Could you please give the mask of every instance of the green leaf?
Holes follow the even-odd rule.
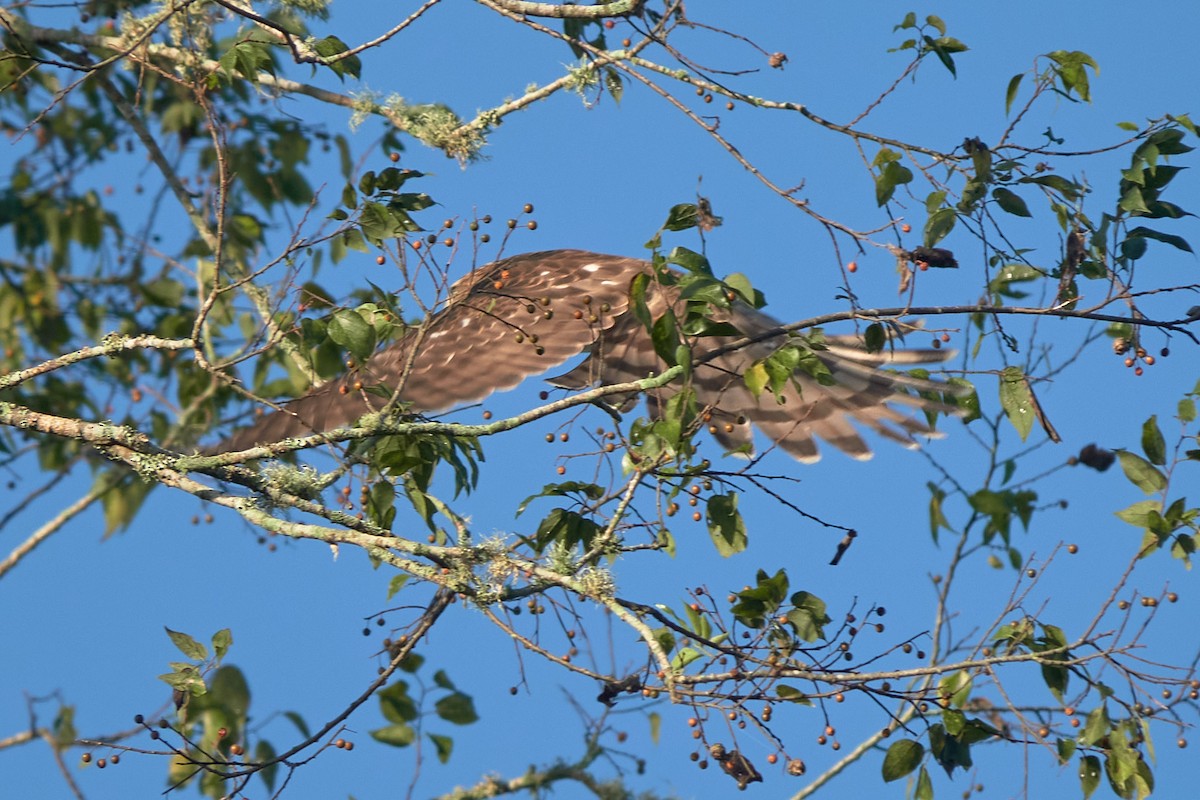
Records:
[[[589,547],[594,538],[604,529],[595,521],[576,512],[561,508],[555,508],[540,523],[536,534],[535,543],[540,552],[556,541],[568,548],[572,548],[576,545],[582,543],[584,547]]]
[[[185,633],[175,631],[168,628],[164,628],[167,634],[176,648],[188,658],[197,661],[203,661],[207,659],[208,655],[208,651],[206,647],[191,636]]]
[[[1009,537],[1011,518],[1015,515],[1027,530],[1037,497],[1036,493],[1029,490],[1013,490],[995,491],[987,489],[981,489],[970,495],[968,501],[974,510],[990,518],[984,533],[985,543],[998,532],[1007,543]],[[1021,560],[1019,554],[1010,552],[1010,558],[1014,563],[1014,568],[1019,568]]]
[[[258,763],[264,765],[259,773],[267,788],[268,792],[273,792],[280,763],[276,761],[276,751],[270,743],[260,738],[255,745],[254,760]]]
[[[1130,261],[1135,261],[1143,257],[1147,250],[1147,241],[1145,237],[1135,236],[1127,236],[1120,244],[1121,257]]]
[[[1128,238],[1151,239],[1168,244],[1182,251],[1190,253],[1194,252],[1190,244],[1186,240],[1179,236],[1164,233],[1144,227],[1140,226],[1133,229],[1128,232]]]
[[[957,205],[958,210],[965,214],[972,213],[980,201],[985,197],[987,188],[986,182],[982,181],[977,176],[967,181],[962,190],[960,195],[960,199]]]
[[[1087,67],[1098,73],[1099,69],[1095,61],[1087,54],[1079,51],[1064,51],[1060,50],[1047,54],[1057,65],[1057,76],[1063,88],[1063,92],[1068,98],[1073,91],[1078,93],[1080,99],[1086,102],[1091,100]]]
[[[681,670],[690,664],[703,657],[703,653],[696,649],[691,647],[681,647],[673,656],[671,662],[671,668],[676,671]]]
[[[964,52],[970,49],[965,44],[953,37],[948,37],[942,36],[935,40],[936,45],[947,53]]]
[[[603,72],[603,79],[605,87],[616,103],[619,104],[623,96],[624,88],[624,83],[622,79],[621,74],[611,67],[606,67]]]
[[[240,720],[246,717],[250,702],[250,690],[243,673],[236,667],[227,665],[219,668],[212,677],[208,688],[209,702],[218,705]]]
[[[754,398],[759,398],[769,382],[769,377],[766,366],[761,362],[756,362],[746,369],[743,375],[743,381],[751,393]]]
[[[665,313],[654,322],[650,330],[652,340],[656,352],[669,366],[673,366],[676,354],[681,344],[679,336],[679,323],[672,309],[668,308]]]
[[[697,226],[699,215],[696,204],[678,204],[670,208],[667,220],[663,224],[663,229],[671,231],[683,231]]]
[[[1024,73],[1019,73],[1013,76],[1008,85],[1005,98],[1005,111],[1006,115],[1010,113],[1012,105],[1015,99],[1021,83],[1024,77]]]
[[[913,173],[907,168],[894,161],[888,161],[875,180],[877,206],[884,206],[893,196],[897,186],[910,183],[913,179]]]
[[[923,235],[923,244],[927,247],[934,246],[948,235],[953,229],[957,221],[957,214],[953,208],[940,208],[928,216]]]
[[[970,750],[970,742],[963,738],[950,734],[942,724],[935,724],[930,726],[929,730],[930,752],[938,764],[944,768],[948,776],[952,776],[955,769],[960,768],[967,770],[973,766]]]
[[[822,599],[806,591],[798,591],[792,595],[790,599],[794,607],[786,615],[788,621],[796,631],[796,635],[807,642],[814,642],[824,637],[824,625],[828,624],[831,620],[826,611],[827,606]]]
[[[756,629],[765,627],[767,614],[773,614],[787,596],[789,582],[785,569],[780,569],[773,575],[769,575],[761,568],[756,574],[756,585],[737,593],[738,602],[730,609],[733,615],[743,624]]]
[[[973,683],[970,674],[963,669],[939,679],[939,691],[942,697],[947,699],[953,708],[961,708],[969,698]]]
[[[165,278],[160,278],[140,285],[141,290],[147,303],[170,308],[174,308],[182,305],[185,288],[180,282]]]
[[[661,736],[661,728],[662,718],[660,714],[652,711],[647,715],[647,719],[649,726],[649,733],[652,743],[656,745],[659,744]]]
[[[782,391],[790,384],[797,369],[803,370],[815,378],[823,385],[827,385],[833,380],[827,365],[810,350],[790,345],[786,345],[778,348],[761,363],[767,372],[769,385],[778,403],[784,402]]]
[[[155,484],[149,481],[128,481],[116,478],[109,472],[98,472],[95,481],[96,485],[105,489],[102,496],[105,524],[104,536],[125,528],[131,523]]]
[[[1034,401],[1023,371],[1019,367],[1011,366],[1005,368],[1000,377],[999,397],[1001,405],[1010,421],[1020,436],[1022,441],[1026,440],[1032,429],[1035,417]]]
[[[682,368],[683,372],[683,380],[689,380],[692,374],[692,349],[688,344],[680,343],[676,348],[674,359],[674,363]]]
[[[282,716],[292,722],[299,732],[302,737],[307,738],[311,735],[310,729],[301,715],[293,711],[283,711]]]
[[[968,423],[981,418],[981,409],[978,394],[973,384],[969,381],[962,378],[952,377],[945,380],[948,386],[966,390],[960,393],[951,394],[943,400],[961,411],[960,420],[964,423]]]
[[[864,332],[864,346],[868,353],[873,353],[880,352],[887,343],[887,337],[882,323],[873,323],[868,326]]]
[[[1023,184],[1034,184],[1050,188],[1069,200],[1074,200],[1081,196],[1083,190],[1080,185],[1059,175],[1048,174],[1023,177],[1017,182]]]
[[[988,287],[991,292],[1007,297],[1021,298],[1027,295],[1013,288],[1011,284],[1033,281],[1045,277],[1045,273],[1029,264],[1017,263],[1006,263],[989,283]]]
[[[1154,415],[1147,419],[1143,426],[1141,444],[1147,459],[1152,464],[1161,466],[1166,464],[1166,449],[1164,437],[1157,424],[1157,417]]]
[[[1109,735],[1112,726],[1105,707],[1101,705],[1089,713],[1082,732],[1078,735],[1080,745],[1086,747],[1096,744]]]
[[[1177,403],[1177,415],[1181,422],[1188,423],[1195,421],[1197,414],[1196,404],[1194,398],[1190,397],[1184,397]]]
[[[719,554],[724,558],[743,551],[747,545],[747,535],[744,521],[738,510],[738,493],[731,493],[711,496],[708,501],[706,511],[708,530]]]
[[[344,348],[360,361],[365,361],[373,354],[376,343],[376,331],[356,310],[344,309],[335,313],[328,323],[328,334],[333,341]]]
[[[731,273],[723,279],[724,285],[735,292],[742,300],[756,308],[761,307],[764,303],[762,293],[754,288],[748,277],[741,273]]]
[[[894,742],[889,746],[883,762],[882,775],[885,782],[892,782],[909,774],[919,766],[925,752],[924,747],[918,742],[906,739],[902,739]]]
[[[1004,211],[1017,216],[1028,217],[1032,216],[1025,201],[1022,198],[1006,188],[998,187],[993,192],[993,197]]]
[[[221,660],[227,652],[233,641],[231,632],[227,627],[214,634],[211,640],[216,659]]]
[[[929,515],[931,537],[936,544],[939,532],[941,528],[951,529],[950,524],[943,511],[943,505],[947,492],[931,482],[927,482],[927,487],[930,492]]]
[[[934,53],[949,72],[956,77],[956,67],[951,56],[952,53],[962,52],[968,49],[966,45],[952,37],[941,37],[934,39],[928,36],[923,36],[926,47]]]
[[[410,725],[398,723],[386,727],[370,731],[370,735],[379,742],[397,747],[405,747],[411,744],[415,739],[415,731]]]
[[[519,505],[515,516],[520,517],[534,499],[544,497],[572,497],[577,495],[583,500],[595,501],[600,499],[604,494],[604,488],[596,484],[573,481],[546,484],[541,491],[526,498]]]
[[[453,748],[453,738],[444,735],[432,734],[428,734],[430,741],[434,744],[438,761],[443,764],[447,763],[451,756]]]
[[[922,766],[918,774],[917,784],[913,794],[914,800],[933,800],[934,794],[932,783],[926,768]]]
[[[456,691],[438,700],[435,705],[435,710],[438,716],[449,722],[460,725],[472,724],[479,719],[471,697],[464,693]]]
[[[177,663],[170,664],[174,672],[160,675],[157,677],[175,689],[193,696],[200,696],[206,693],[207,689],[202,676],[197,668],[191,664]]]
[[[1099,785],[1101,774],[1101,766],[1098,756],[1088,755],[1080,758],[1078,773],[1083,794],[1085,800],[1091,796]]]
[[[887,147],[883,147],[877,153],[872,163],[873,167],[882,167],[889,163],[897,162],[902,158],[901,154]]]
[[[74,723],[75,707],[70,705],[61,705],[52,724],[54,742],[60,747],[65,748],[73,745],[78,737],[77,729]]]
[[[1147,528],[1151,524],[1151,520],[1160,514],[1163,504],[1158,500],[1149,499],[1147,500],[1139,501],[1115,513],[1118,518],[1138,528]]]
[[[1146,204],[1140,187],[1133,184],[1126,186],[1118,203],[1118,208],[1123,211],[1136,215],[1143,214],[1148,214],[1150,210]]]
[[[1118,449],[1117,455],[1122,468],[1127,478],[1145,493],[1150,494],[1162,491],[1167,486],[1167,481],[1164,475],[1149,462],[1133,453]]]
[[[419,713],[415,703],[407,691],[407,682],[399,680],[377,694],[381,711],[385,719],[396,724],[406,723],[416,719]]]
[[[361,73],[361,60],[356,56],[350,56],[323,64],[340,77],[347,75],[357,78]],[[328,58],[347,51],[349,47],[336,36],[329,36],[314,42],[314,48],[319,55]]]
[[[1043,662],[1041,669],[1043,680],[1047,687],[1058,702],[1062,703],[1069,683],[1069,673],[1067,669],[1062,667],[1053,666]]]
[[[410,652],[401,662],[399,666],[400,669],[410,674],[416,674],[424,664],[425,660],[424,656],[414,652]]]

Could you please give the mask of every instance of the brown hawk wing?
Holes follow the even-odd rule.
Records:
[[[953,354],[950,350],[908,349],[869,354],[854,337],[829,337],[826,350],[815,353],[828,368],[834,382],[827,386],[799,370],[781,392],[782,404],[769,390],[755,397],[741,376],[754,362],[770,356],[787,338],[782,335],[769,337],[744,347],[709,358],[709,354],[733,344],[735,339],[763,335],[781,327],[780,321],[737,300],[724,316],[743,337],[712,336],[698,339],[693,348],[692,387],[713,436],[728,450],[748,454],[753,451],[752,427],[758,428],[766,437],[798,461],[813,462],[821,457],[814,438],[819,438],[858,460],[870,459],[872,452],[851,423],[855,422],[907,447],[917,447],[916,435],[939,437],[940,432],[888,404],[902,405],[912,409],[956,413],[956,409],[911,392],[944,392],[946,384],[879,369],[882,365],[918,364],[944,361]],[[576,390],[592,384],[616,384],[643,378],[663,367],[641,322],[627,313],[601,333],[587,360],[567,374],[549,379],[555,385]],[[646,396],[653,411],[678,389],[666,387]],[[658,302],[649,304],[655,316],[665,310],[668,288],[660,287]]]
[[[629,288],[634,277],[654,271],[647,261],[575,250],[557,250],[517,255],[482,267],[453,285],[445,304],[428,322],[374,355],[360,370],[318,388],[233,435],[220,448],[234,450],[347,425],[364,414],[382,408],[387,400],[362,388],[385,386],[413,412],[434,412],[477,401],[560,364],[587,349],[589,356],[578,367],[550,382],[571,389],[643,379],[664,367],[642,322],[629,309]],[[920,363],[945,360],[949,353],[938,350],[900,350],[886,356],[867,354],[849,340],[836,338],[818,355],[829,368],[835,383],[826,386],[799,372],[779,403],[769,391],[756,398],[741,379],[745,368],[774,351],[786,338],[780,335],[703,361],[707,355],[733,341],[732,337],[704,337],[695,343],[693,387],[716,439],[727,449],[750,452],[752,425],[796,459],[809,462],[819,458],[815,436],[856,458],[868,458],[872,453],[851,423],[856,422],[906,446],[916,446],[915,435],[937,435],[924,423],[888,405],[947,411],[946,406],[905,393],[907,389],[945,389],[944,385],[877,369],[886,360]],[[745,335],[759,335],[778,328],[779,322],[746,304],[734,302],[725,319]],[[679,301],[676,290],[651,281],[646,297],[649,312],[656,317]],[[675,390],[668,387],[648,396],[652,412]]]
[[[413,412],[434,412],[481,400],[494,392],[512,388],[529,376],[539,374],[574,357],[596,341],[602,330],[627,311],[630,282],[650,268],[643,260],[571,250],[556,250],[515,256],[481,267],[453,284],[443,307],[422,327],[413,329],[397,342],[379,351],[359,370],[317,388],[235,434],[220,447],[235,450],[350,424],[366,413],[381,409],[388,400],[363,389],[380,385],[394,391]]]

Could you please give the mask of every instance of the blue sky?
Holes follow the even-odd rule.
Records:
[[[229,657],[251,680],[254,716],[279,750],[296,734],[276,713],[297,710],[314,726],[338,712],[375,674],[380,635],[362,636],[363,618],[383,609],[390,574],[345,548],[335,560],[323,544],[281,542],[270,552],[238,518],[216,511],[213,523],[188,524],[210,510],[187,498],[157,490],[131,530],[102,542],[99,510],[75,520],[1,581],[0,738],[29,727],[28,698],[58,694],[78,708],[77,726],[86,736],[124,730],[137,713],[151,715],[168,697],[157,676],[176,657],[162,626],[204,637],[230,627],[236,640]],[[631,85],[618,106],[607,96],[593,108],[563,94],[510,117],[492,134],[486,160],[464,169],[413,142],[401,164],[433,175],[421,186],[441,204],[429,221],[487,212],[502,220],[533,202],[538,231],[519,231],[506,252],[571,247],[638,256],[672,205],[705,194],[726,223],[707,238],[707,252],[718,273],[745,272],[767,295],[772,313],[787,321],[843,308],[836,259],[825,231],[765,189],[699,130],[647,90]],[[815,468],[769,456],[761,471],[797,478],[779,489],[807,512],[862,533],[841,567],[827,566],[840,534],[805,521],[762,497],[742,498],[753,547],[730,561],[718,560],[701,525],[680,524],[677,558],[622,561],[616,571],[621,591],[639,600],[682,605],[689,587],[708,586],[718,597],[752,580],[755,569],[787,567],[793,585],[825,598],[835,619],[853,607],[887,606],[887,631],[862,646],[881,650],[928,629],[935,599],[931,577],[944,569],[949,549],[929,541],[925,484],[939,476],[931,458],[972,482],[980,480],[978,430],[955,423],[922,454],[879,445],[876,459],[862,465],[831,453]],[[1099,62],[1092,105],[1046,99],[1022,127],[1027,144],[1049,125],[1069,149],[1095,149],[1123,138],[1115,123],[1197,111],[1194,50],[1200,7],[1185,0],[1138,8],[1105,0],[1085,10],[1068,3],[944,4],[913,9],[938,14],[971,50],[958,56],[957,80],[932,61],[867,118],[867,129],[948,150],[970,136],[994,142],[1006,125],[1004,91],[1009,79],[1048,50],[1085,50]],[[582,752],[583,724],[568,695],[590,716],[601,713],[593,683],[542,666],[477,617],[456,606],[421,651],[474,698],[483,720],[470,728],[429,727],[456,737],[454,757],[443,768],[426,748],[414,796],[422,797]],[[806,104],[818,115],[840,123],[857,115],[905,67],[906,55],[885,52],[903,39],[891,29],[909,7],[890,3],[809,4],[689,2],[691,18],[730,29],[790,58],[786,67],[730,80],[742,91]],[[418,102],[449,101],[464,117],[559,75],[571,54],[476,5],[442,3],[408,35],[364,59],[367,85]],[[1091,618],[1136,549],[1139,535],[1111,514],[1142,497],[1115,469],[1102,475],[1075,468],[1038,487],[1043,504],[1069,500],[1068,508],[1048,510],[1014,542],[1027,557],[1046,559],[1064,541],[1081,546],[1076,557],[1059,551],[1024,603],[1071,631]],[[1197,381],[1195,348],[1177,338],[1174,357],[1135,381],[1100,343],[1038,395],[1065,443],[1042,446],[1021,460],[1020,478],[1049,469],[1089,442],[1136,449],[1142,421],[1155,412],[1168,430],[1176,400]],[[780,184],[797,185],[822,214],[864,229],[886,222],[859,157],[844,139],[786,112],[724,111],[715,103],[723,134]],[[624,702],[610,724],[631,736],[623,747],[649,761],[646,777],[629,776],[631,787],[698,798],[731,795],[732,781],[694,768],[685,709]],[[568,451],[542,438],[565,422],[556,418],[489,447],[480,489],[462,503],[480,534],[529,532],[532,514],[513,521],[514,503],[555,478],[553,457]],[[355,751],[328,751],[294,776],[291,796],[385,798],[407,791],[415,753],[374,746],[366,732],[383,724],[370,702],[350,720]],[[1048,748],[980,746],[972,776],[934,774],[937,797],[960,796],[971,782],[985,784],[985,797],[1074,796],[1073,766],[1056,771]],[[1146,657],[1186,664],[1198,651],[1191,574],[1161,555],[1140,566],[1134,584],[1152,595],[1168,583],[1182,594],[1148,629]],[[955,635],[979,638],[1019,583],[1016,572],[988,569],[977,556],[956,592]],[[164,760],[130,755],[114,770],[71,769],[89,799],[147,794],[160,790]],[[962,269],[921,274],[917,296],[920,303],[972,302],[983,272],[973,239],[951,234]],[[0,753],[13,796],[67,797],[46,747],[30,746]],[[816,775],[840,756],[814,742],[826,720],[812,709],[779,710],[775,728]],[[853,287],[866,306],[897,305],[894,259],[874,250],[860,257]],[[754,50],[698,29],[678,43],[712,68],[763,67]],[[372,3],[336,3],[329,29],[353,44],[396,22]],[[0,534],[6,552],[87,488],[81,475]],[[601,622],[581,656],[602,669],[636,667],[637,650],[619,627],[610,645]],[[846,750],[883,720],[869,701],[852,697],[830,712]],[[882,787],[876,754],[833,781],[827,793],[900,796],[900,786]],[[1195,283],[1196,259],[1160,248],[1144,263],[1154,285]],[[750,793],[785,798],[805,784],[761,763],[771,748],[759,736],[738,742],[768,778]],[[1163,797],[1178,796],[1189,762],[1163,727],[1156,766]],[[386,286],[389,274],[365,254],[322,273],[322,279],[346,292],[368,279]],[[1046,265],[1058,260],[1058,234],[1041,215],[1008,228]],[[1086,163],[1094,215],[1110,205],[1121,156]],[[278,101],[280,112],[322,121],[332,133],[348,131],[346,115],[306,99]],[[1090,330],[1078,322],[1047,321],[1063,359]],[[528,385],[484,404],[497,415],[528,408],[540,386]],[[369,120],[351,134],[356,153],[369,152],[381,125]],[[1170,294],[1152,307],[1176,317],[1196,300]],[[330,161],[322,199],[331,208],[342,186]],[[661,744],[649,744],[647,710],[663,715]],[[993,378],[979,381],[985,410],[997,409]],[[14,476],[13,504],[37,480]],[[1195,180],[1187,176],[1179,202],[1194,206]],[[133,201],[128,181],[99,174],[97,184],[112,182]],[[36,704],[39,724],[48,724],[54,703]],[[921,203],[907,204],[915,229],[924,222]],[[700,248],[692,235],[675,235],[668,243]],[[410,610],[385,614],[391,625],[404,625]],[[1172,230],[1198,240],[1193,220]],[[580,787],[563,786],[558,797],[585,797]],[[366,158],[368,169],[388,164],[377,151]],[[1024,450],[1010,435],[1005,452]],[[1026,757],[1033,779],[1021,784]]]

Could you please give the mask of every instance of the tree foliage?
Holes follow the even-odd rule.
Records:
[[[215,797],[282,792],[304,784],[306,764],[355,747],[351,729],[370,731],[359,747],[399,748],[454,765],[465,786],[444,797],[482,797],[578,782],[600,797],[632,796],[652,758],[624,749],[612,715],[632,709],[656,743],[664,721],[688,726],[692,757],[719,792],[763,781],[775,792],[814,794],[848,765],[867,765],[920,799],[952,791],[932,775],[985,774],[987,756],[1034,746],[1030,771],[1070,765],[1086,798],[1104,783],[1122,799],[1153,791],[1155,738],[1185,741],[1199,687],[1187,660],[1142,651],[1173,591],[1139,588],[1143,565],[1172,558],[1189,567],[1200,529],[1183,483],[1197,459],[1196,389],[1177,400],[1158,397],[1134,450],[1089,445],[1040,472],[1027,465],[1043,443],[1060,439],[1040,397],[1080,361],[1108,348],[1136,375],[1168,358],[1170,340],[1191,347],[1197,312],[1162,302],[1195,284],[1156,266],[1159,253],[1192,253],[1193,214],[1181,189],[1197,129],[1182,113],[1128,125],[1104,147],[1081,151],[1038,123],[1043,108],[1091,103],[1100,67],[1086,52],[1059,50],[1040,55],[994,99],[1007,110],[1005,128],[946,147],[872,129],[869,113],[892,102],[902,82],[957,72],[971,52],[940,17],[908,14],[894,27],[898,71],[857,118],[840,124],[763,89],[790,60],[731,31],[710,28],[743,62],[727,73],[706,67],[689,34],[706,23],[675,0],[578,5],[478,0],[476,12],[505,49],[530,36],[558,47],[557,73],[468,117],[456,96],[416,103],[382,57],[433,22],[434,0],[356,42],[343,34],[324,1],[157,3],[98,0],[56,10],[13,4],[1,10],[0,121],[13,155],[0,201],[1,446],[17,482],[3,526],[33,528],[0,565],[2,579],[99,504],[107,536],[144,523],[151,492],[187,495],[264,537],[363,553],[389,577],[388,620],[374,679],[331,689],[342,709],[317,725],[323,707],[251,710],[251,687],[285,678],[237,666],[237,620],[213,620],[212,638],[170,629],[164,706],[116,736],[79,732],[74,715],[89,701],[83,685],[54,700],[55,723],[0,740],[0,749],[48,746],[73,788],[79,755],[97,767],[149,753],[167,786]],[[874,353],[906,334],[961,348],[944,397],[967,423],[950,434],[977,447],[964,465],[927,459],[928,520],[897,520],[895,538],[930,535],[939,546],[928,619],[894,619],[849,558],[839,568],[864,605],[834,608],[755,543],[771,537],[755,523],[764,508],[841,537],[832,561],[855,552],[856,529],[805,510],[795,474],[775,475],[768,453],[741,462],[700,446],[711,420],[687,389],[695,340],[728,332],[718,312],[733,296],[761,306],[754,270],[731,274],[701,253],[728,198],[662,196],[660,217],[646,222],[647,258],[681,268],[686,314],[650,315],[636,281],[630,297],[667,368],[649,383],[674,392],[656,414],[615,410],[610,387],[548,397],[502,419],[422,419],[395,407],[342,430],[233,453],[213,446],[254,413],[343,373],[427,318],[454,279],[538,227],[531,204],[509,219],[437,206],[439,180],[425,165],[442,153],[473,174],[501,124],[537,126],[538,102],[575,92],[590,108],[635,93],[666,105],[745,172],[745,191],[765,192],[832,243],[822,255],[842,287],[830,313],[786,325],[787,343],[742,376],[761,403],[774,402],[799,370],[822,381],[822,327],[853,321]],[[432,640],[481,621],[503,631],[519,651],[488,651],[575,687],[585,746],[571,762],[554,741],[538,750],[538,763],[455,764],[460,732],[489,723],[475,706],[476,664],[432,661]],[[1079,548],[1052,531],[1059,468],[1105,471],[1115,460],[1138,500],[1094,496],[1140,539],[1117,578],[1092,582],[1084,617],[1064,622],[1039,602],[1057,564]],[[712,107],[774,125],[803,123],[859,157],[869,180],[854,184],[856,214],[825,213],[829,200],[785,185],[784,170],[747,157]],[[559,479],[480,514],[470,500],[494,458],[528,429],[547,430]],[[741,588],[700,576],[682,598],[623,577],[628,570],[666,570],[681,550],[734,560]],[[866,308],[858,297],[859,263],[874,255],[896,263],[897,308]],[[853,746],[810,771],[811,727],[837,750],[841,703],[853,704]],[[334,277],[358,258],[388,271],[346,294]],[[978,597],[968,575],[1007,569],[1008,597]],[[955,273],[956,301],[924,300],[938,275]],[[848,480],[846,507],[872,504],[876,488]],[[45,496],[75,486],[77,499],[54,507]],[[1096,414],[1094,440],[1111,440],[1111,421]],[[277,712],[290,724],[264,731],[257,720]],[[614,658],[584,659],[581,642]],[[1116,152],[1119,170],[1091,167]],[[797,714],[809,728],[772,721]],[[376,131],[367,145],[354,126]]]

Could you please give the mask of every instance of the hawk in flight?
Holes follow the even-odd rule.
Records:
[[[570,372],[548,380],[555,386],[571,389],[641,380],[664,369],[645,324],[630,306],[630,284],[640,275],[649,275],[644,302],[653,320],[672,309],[683,319],[679,287],[657,281],[653,266],[645,260],[574,250],[554,250],[512,256],[477,269],[453,285],[444,304],[429,320],[378,352],[356,371],[321,386],[235,434],[219,449],[236,450],[347,425],[367,413],[382,409],[389,401],[363,387],[385,386],[410,413],[436,412],[482,400],[587,351],[588,357]],[[781,327],[778,321],[735,298],[726,309],[716,309],[715,321],[728,323],[742,335],[701,336],[692,341],[694,369],[690,381],[710,433],[728,450],[749,453],[752,448],[752,425],[774,444],[801,462],[818,460],[817,438],[859,460],[872,455],[853,423],[908,447],[917,447],[916,436],[937,436],[936,431],[910,413],[928,410],[951,412],[951,407],[910,392],[946,391],[945,384],[878,369],[883,364],[917,364],[944,361],[952,353],[933,349],[867,353],[853,337],[828,337],[827,349],[814,351],[833,377],[827,385],[798,370],[778,398],[769,389],[756,396],[743,381],[743,372],[789,339],[784,333],[706,359],[712,352],[741,338],[760,336]],[[652,414],[678,389],[668,386],[646,395]],[[618,398],[627,407],[636,397]]]

